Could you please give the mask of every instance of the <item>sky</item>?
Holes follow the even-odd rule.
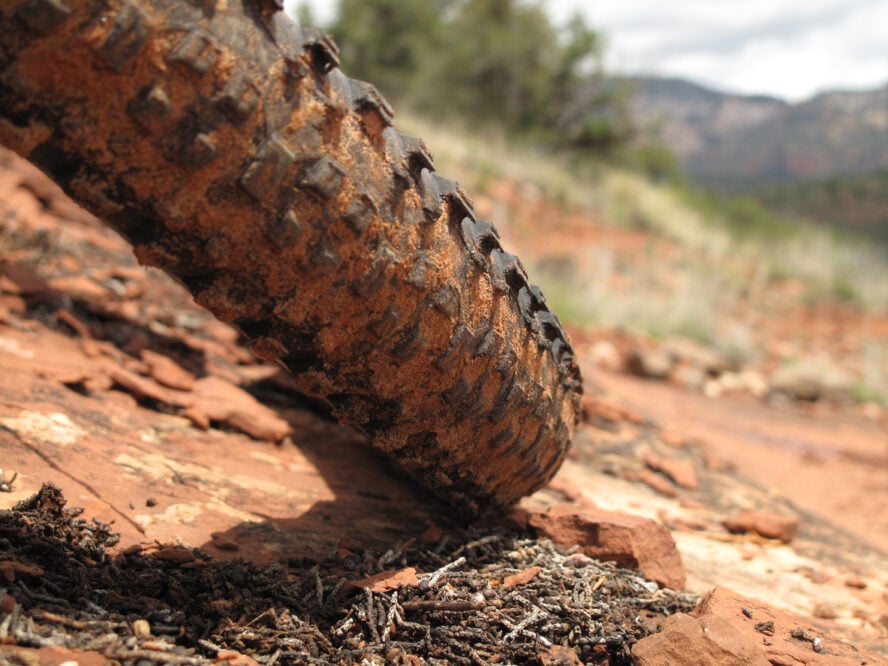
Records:
[[[827,90],[871,89],[888,84],[888,0],[541,0],[559,25],[579,11],[591,26],[607,35],[606,69],[617,74],[652,74],[685,78],[722,91],[747,94],[765,94],[792,101],[800,101]],[[308,0],[319,20],[328,20],[334,14],[334,0]],[[296,5],[298,0],[289,0],[288,5]]]

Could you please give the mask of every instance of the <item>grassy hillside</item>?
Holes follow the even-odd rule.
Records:
[[[764,187],[750,192],[754,197],[769,207],[789,215],[805,217],[836,228],[863,233],[881,242],[888,243],[888,169],[863,175],[839,177]]]

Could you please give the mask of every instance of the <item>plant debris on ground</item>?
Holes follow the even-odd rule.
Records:
[[[37,495],[0,514],[0,607],[0,642],[23,647],[57,646],[100,653],[123,664],[204,664],[240,652],[264,664],[378,663],[430,664],[541,663],[564,647],[586,664],[630,664],[629,649],[637,640],[657,630],[658,621],[671,614],[692,609],[695,598],[659,588],[636,573],[576,553],[558,551],[550,542],[505,527],[463,529],[417,543],[398,544],[383,554],[350,547],[319,563],[302,559],[262,568],[240,560],[224,561],[185,547],[132,548],[114,557],[107,551],[118,541],[108,525],[79,518],[80,509],[67,509],[60,490],[46,484]],[[392,589],[385,587],[385,572],[391,572]]]

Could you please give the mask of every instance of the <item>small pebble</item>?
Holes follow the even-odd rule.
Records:
[[[138,619],[133,622],[132,629],[134,635],[139,638],[146,638],[151,636],[151,628],[149,622],[143,619]]]
[[[859,577],[854,576],[847,578],[843,583],[848,587],[855,589],[865,589],[867,586],[867,582]]]

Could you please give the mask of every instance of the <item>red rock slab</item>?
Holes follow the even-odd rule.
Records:
[[[202,424],[214,421],[223,422],[260,440],[279,442],[292,433],[292,429],[289,424],[272,410],[258,401],[241,388],[221,378],[209,376],[196,381],[193,388],[185,416],[197,424]]]
[[[150,554],[157,559],[177,564],[189,564],[195,561],[196,558],[191,550],[187,548],[176,546],[163,546],[155,550],[148,550],[142,551]]]
[[[883,488],[888,457],[885,422],[871,422],[848,411],[823,413],[813,416],[791,410],[777,411],[772,407],[751,399],[737,398],[714,400],[667,385],[589,369],[587,373],[617,401],[692,441],[705,443],[708,469],[712,471],[731,469],[762,486],[771,488],[806,512],[825,517],[853,534],[864,543],[888,552],[888,494],[872,490]],[[888,326],[888,317],[867,318],[877,335],[882,335]],[[846,318],[823,319],[823,324],[847,326]],[[806,451],[818,454],[819,458],[802,454]]]
[[[684,458],[669,458],[658,455],[649,449],[644,455],[644,462],[651,469],[667,476],[677,485],[687,489],[694,490],[699,488],[699,482],[695,465],[692,460]]]
[[[617,423],[625,421],[630,423],[639,424],[644,422],[644,418],[637,413],[617,401],[585,394],[582,399],[582,413],[584,421],[588,423],[594,423],[599,420],[613,423]]]
[[[86,300],[98,303],[105,303],[111,296],[109,291],[89,277],[83,276],[65,276],[50,279],[48,282],[50,288],[58,292],[66,294],[77,300]]]
[[[62,666],[74,664],[81,666],[104,666],[109,663],[106,657],[98,652],[76,650],[53,646],[36,649],[7,645],[0,645],[0,654],[3,658],[3,663],[26,664],[34,666]]]
[[[721,521],[725,528],[734,533],[747,533],[754,532],[766,538],[777,539],[789,544],[797,534],[800,519],[796,516],[786,516],[778,514],[749,510],[744,510]]]
[[[668,663],[730,666],[747,664],[781,666],[862,666],[886,666],[888,660],[876,654],[833,639],[819,630],[808,620],[772,607],[761,601],[742,596],[726,588],[716,587],[703,597],[691,615],[677,614],[664,623],[663,631],[639,641],[631,650],[637,666],[663,665]]]
[[[169,388],[181,390],[189,390],[193,387],[195,379],[193,375],[185,370],[169,357],[148,349],[143,349],[140,354],[141,358],[149,367],[152,378],[160,384]]]
[[[386,593],[397,590],[401,587],[417,586],[419,582],[416,575],[416,570],[413,566],[397,570],[384,571],[375,575],[361,579],[355,580],[348,582],[351,586],[369,590],[374,593]]]
[[[648,469],[643,469],[636,472],[627,472],[623,477],[630,481],[638,481],[645,484],[650,488],[666,497],[672,498],[676,498],[678,494],[677,490],[669,480],[659,475]]]
[[[543,569],[537,565],[523,570],[515,574],[505,577],[502,584],[505,589],[527,584],[537,576]]]
[[[771,666],[762,649],[753,639],[744,634],[723,618],[695,618],[683,613],[679,613],[668,618],[664,624],[662,631],[639,641],[631,650],[636,666],[665,666],[669,664],[693,664],[697,666]]]
[[[25,296],[42,294],[52,291],[44,279],[35,271],[29,267],[4,261],[0,265],[0,273],[3,277],[0,286],[4,292]]]
[[[247,655],[242,654],[232,650],[220,650],[217,655],[214,661],[225,666],[259,666],[259,662]]]
[[[291,426],[271,409],[259,402],[243,389],[222,378],[209,376],[193,382],[191,391],[181,391],[162,386],[150,378],[137,375],[121,368],[112,368],[108,375],[116,385],[130,393],[138,399],[148,399],[167,405],[185,408],[184,416],[202,429],[208,429],[212,423],[224,423],[259,440],[279,442],[292,433]]]
[[[674,448],[683,448],[689,445],[689,441],[683,436],[677,433],[669,431],[661,431],[659,434],[659,439],[665,444]]]
[[[681,558],[670,532],[663,526],[647,518],[588,507],[580,507],[569,505],[555,505],[543,513],[530,513],[527,520],[540,536],[548,537],[556,544],[563,547],[578,545],[583,553],[601,560],[613,561],[622,566],[636,568],[646,577],[664,587],[682,590],[686,580],[685,573]]]
[[[169,405],[181,405],[185,398],[179,398],[169,390],[159,385],[150,379],[137,375],[122,368],[112,368],[108,374],[114,385],[126,391],[138,399],[146,399]]]
[[[546,649],[538,654],[539,663],[543,666],[582,666],[583,662],[579,658],[576,652],[572,649],[556,645]]]

